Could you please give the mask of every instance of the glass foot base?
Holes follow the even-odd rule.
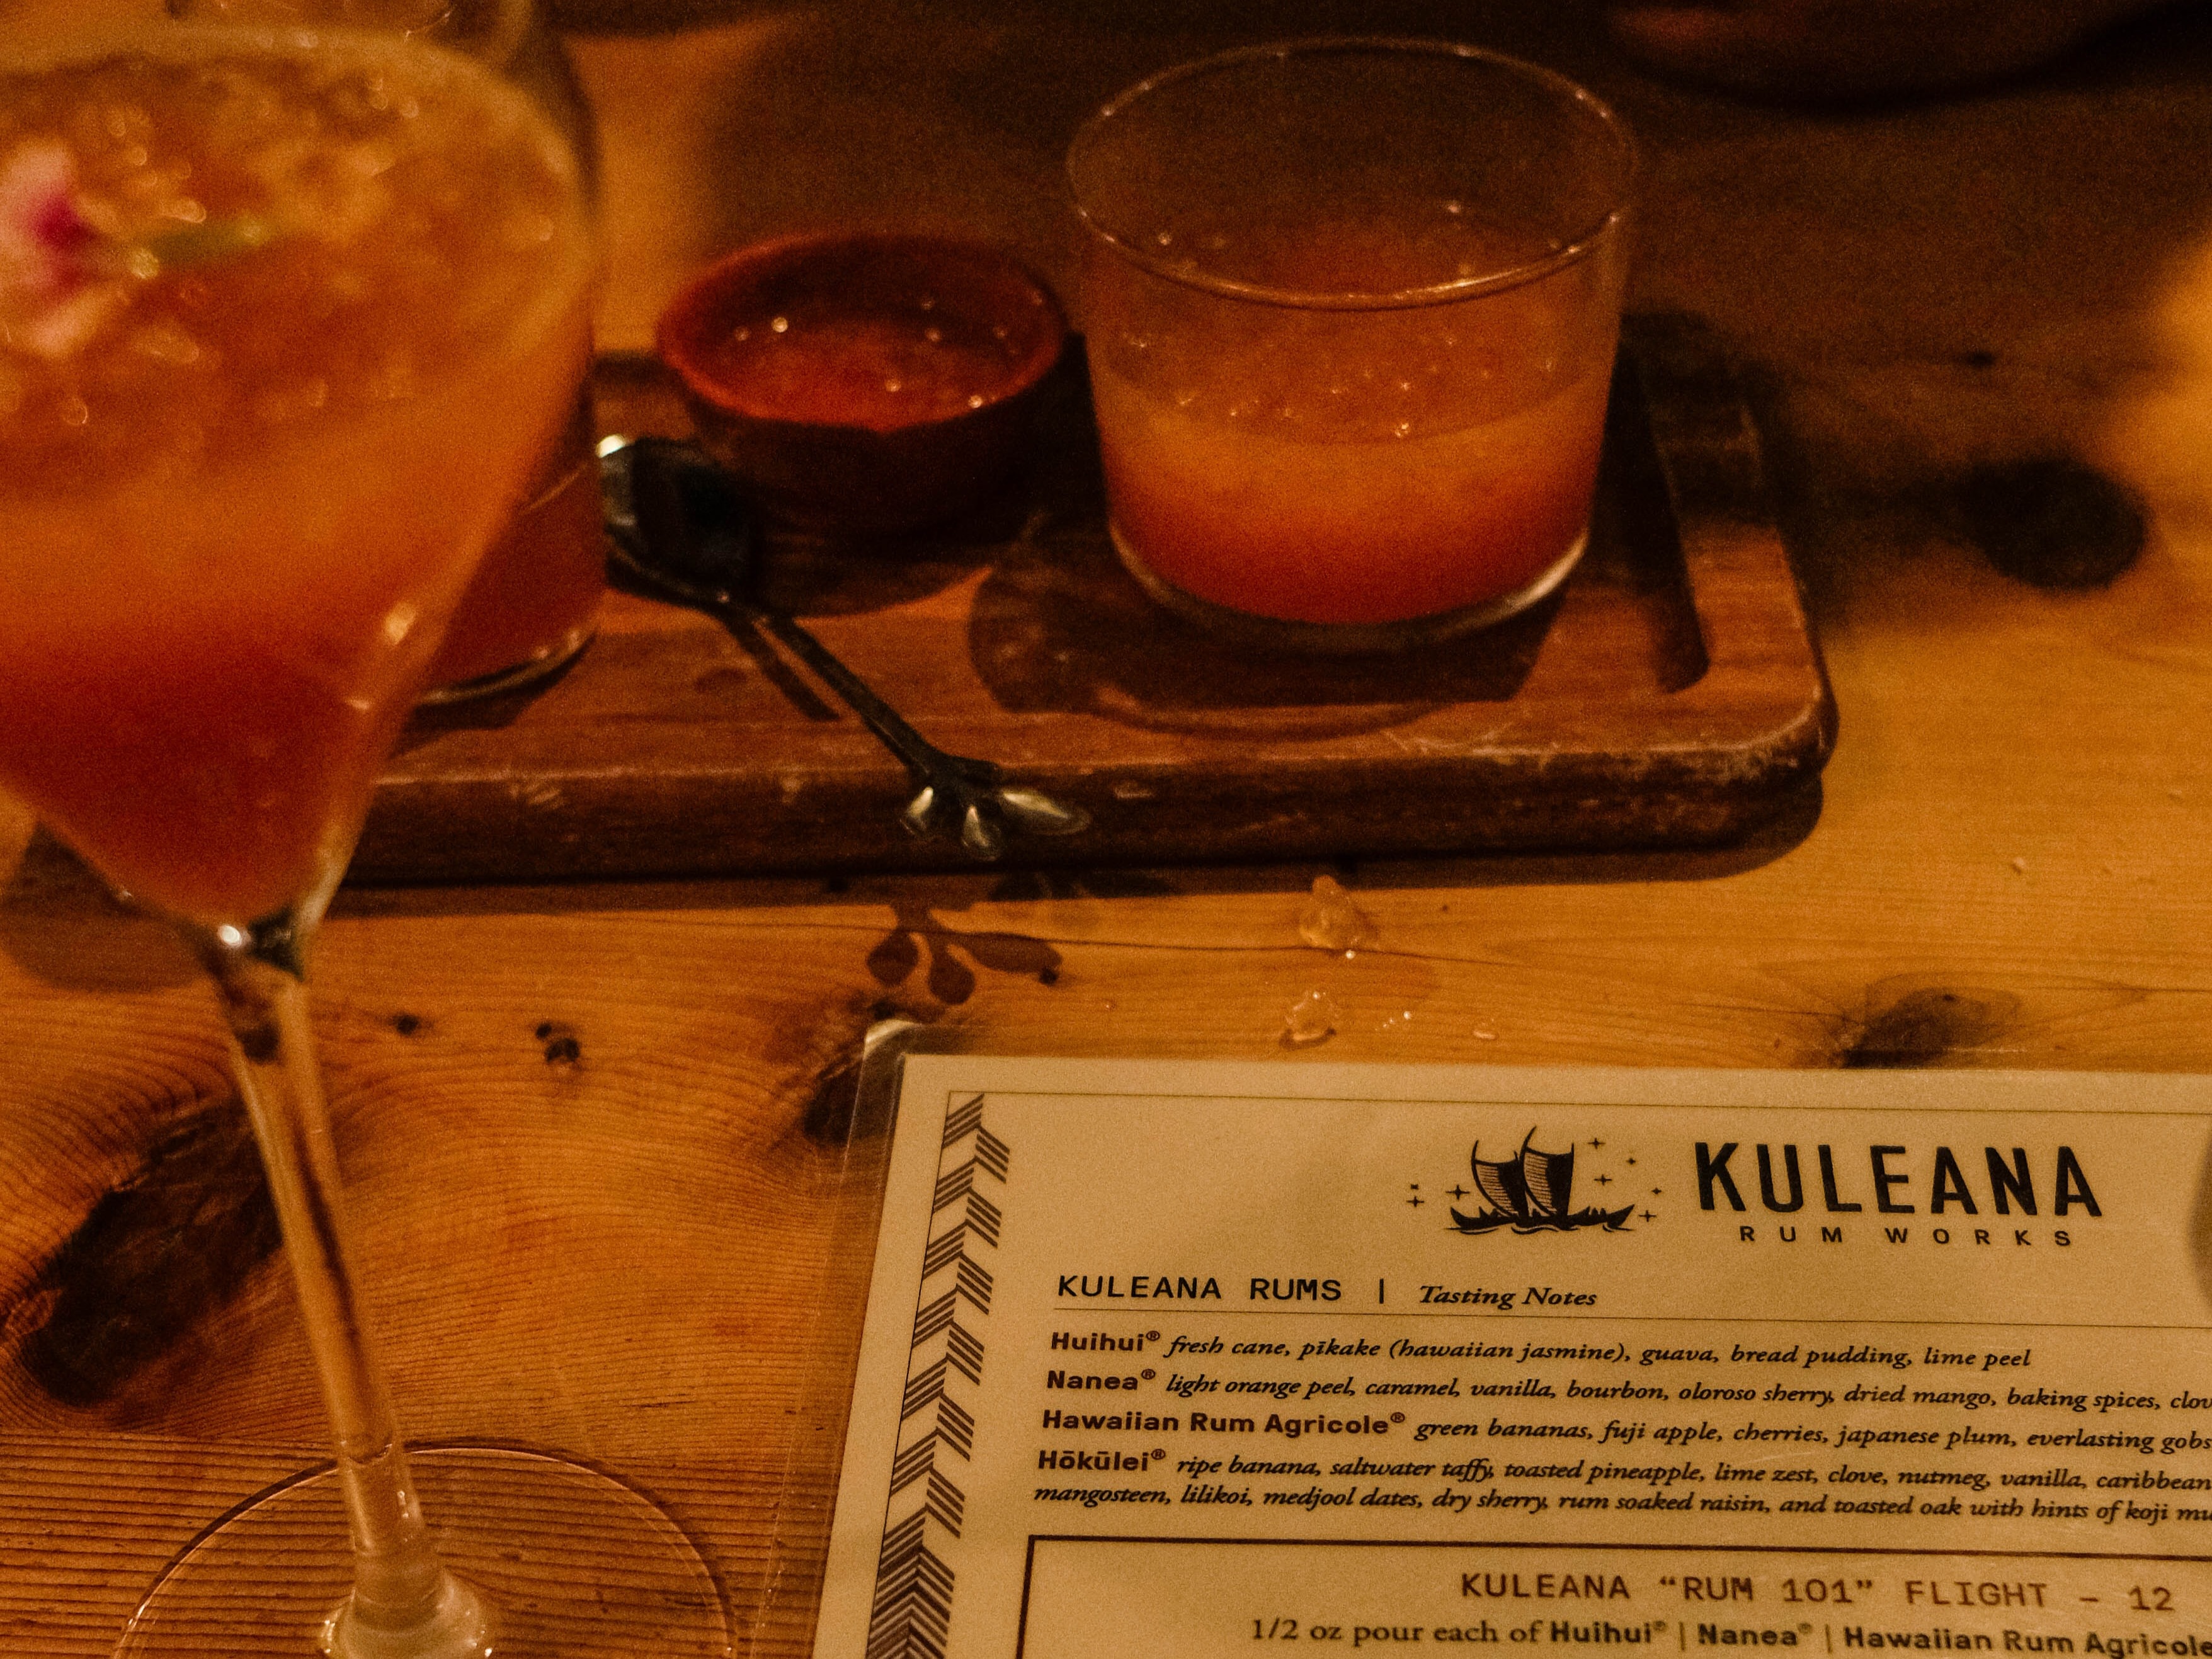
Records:
[[[473,678],[431,688],[418,699],[420,706],[436,707],[489,696],[520,689],[547,678],[572,662],[593,637],[593,628],[580,625],[562,637],[560,641],[538,655],[513,666]]]
[[[1242,647],[1310,654],[1347,655],[1391,651],[1430,644],[1495,624],[1532,606],[1552,592],[1571,573],[1586,550],[1587,532],[1574,542],[1559,559],[1528,583],[1505,594],[1452,611],[1401,620],[1375,623],[1322,623],[1271,617],[1239,611],[1192,595],[1158,575],[1126,542],[1117,526],[1109,527],[1120,562],[1150,597],[1170,612]]]
[[[728,1612],[713,1575],[684,1532],[643,1493],[605,1474],[542,1454],[503,1448],[439,1446],[409,1449],[415,1480],[442,1560],[490,1612],[493,1652],[519,1659],[726,1659],[733,1650]],[[335,1475],[327,1468],[300,1475],[256,1497],[207,1530],[164,1570],[125,1628],[116,1659],[315,1659],[351,1583],[347,1523]]]

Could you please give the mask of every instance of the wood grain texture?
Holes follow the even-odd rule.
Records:
[[[1002,763],[1016,779],[1090,814],[1090,828],[1069,837],[1013,836],[1006,863],[1060,865],[1715,842],[1771,818],[1814,781],[1832,742],[1835,714],[1793,578],[1771,520],[1755,437],[1726,356],[1694,319],[1630,319],[1589,554],[1559,595],[1506,623],[1444,644],[1352,660],[1238,650],[1164,614],[1139,591],[1112,553],[1079,362],[1048,400],[1038,461],[1021,483],[963,526],[860,551],[788,535],[766,538],[764,584],[940,747]],[[918,782],[761,629],[705,628],[678,611],[612,631],[556,682],[518,696],[421,715],[385,775],[352,866],[361,882],[963,867],[970,860],[953,837],[915,837],[899,819]],[[601,423],[614,431],[679,432],[683,410],[651,363],[615,359],[602,376]]]
[[[870,1018],[900,1012],[980,1049],[1256,1059],[1800,1066],[1960,1066],[2212,1072],[2212,489],[2202,464],[2212,417],[2212,19],[2170,18],[2048,75],[1957,102],[1814,117],[1698,97],[1641,79],[1566,5],[1362,7],[1363,26],[1474,37],[1577,73],[1628,111],[1648,161],[1637,283],[1644,308],[1700,314],[1746,366],[1786,529],[1844,718],[1818,806],[1714,850],[899,875],[372,888],[347,892],[318,950],[319,1012],[373,1305],[410,1433],[503,1437],[598,1454],[674,1504],[720,1569],[755,1651],[799,1654],[825,1529],[861,1263],[818,1206],[845,1187],[823,1131]],[[166,1260],[250,1243],[225,1165],[157,1155],[231,1109],[210,1000],[159,929],[122,913],[17,811],[0,808],[0,1655],[104,1655],[144,1585],[207,1519],[320,1453],[320,1431],[281,1267],[266,1259],[192,1292]],[[575,40],[607,137],[611,265],[604,338],[635,349],[673,280],[721,246],[836,216],[920,216],[1012,240],[1060,275],[1055,158],[1073,116],[1135,75],[1237,38],[1342,26],[1322,0],[1104,9],[1016,0],[776,8],[684,0],[688,29]],[[1998,574],[1956,507],[1973,469],[2053,453],[2081,457],[2142,496],[2151,530],[2140,559],[2103,589],[2045,592]],[[100,1367],[100,1323],[198,1294],[91,1401],[49,1391],[26,1352],[52,1324]],[[1303,944],[1297,917],[1319,873],[1343,879],[1378,934],[1349,958]],[[1309,1050],[1284,1046],[1285,1012],[1313,988],[1339,1005],[1335,1035]],[[133,1191],[173,1235],[92,1224]],[[625,595],[610,610],[601,647],[662,618]],[[66,1267],[73,1242],[106,1264],[104,1279]],[[204,1178],[210,1210],[166,1206]]]

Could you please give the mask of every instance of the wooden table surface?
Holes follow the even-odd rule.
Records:
[[[2024,84],[1948,101],[1828,115],[1759,108],[1658,85],[1611,52],[1584,13],[1558,0],[1207,0],[1109,6],[1074,0],[794,0],[723,6],[570,2],[571,45],[603,129],[612,259],[602,337],[635,348],[682,274],[727,245],[829,220],[921,221],[1008,240],[1057,276],[1070,267],[1057,155],[1085,108],[1138,75],[1223,44],[1346,27],[1484,40],[1563,68],[1620,104],[1645,146],[1636,304],[1706,318],[1751,369],[1784,522],[1824,642],[1842,727],[1819,798],[1751,846],[1706,853],[1075,873],[346,891],[319,947],[319,1018],[371,1297],[410,1434],[556,1445],[620,1468],[660,1494],[703,1541],[760,1650],[791,1652],[825,1527],[861,1263],[829,1249],[839,1098],[869,1023],[897,1013],[994,1051],[1346,1060],[2212,1070],[2212,13],[2156,20]],[[319,1411],[281,1264],[270,1253],[210,997],[158,927],[118,911],[20,812],[0,807],[0,1654],[103,1655],[146,1583],[207,1519],[321,1450]],[[1317,874],[1339,878],[1375,924],[1376,943],[1347,958],[1304,944],[1297,916]],[[1285,1012],[1316,988],[1341,1011],[1328,1042],[1286,1047]],[[95,0],[0,3],[0,33]],[[2130,501],[2148,532],[2128,562]]]

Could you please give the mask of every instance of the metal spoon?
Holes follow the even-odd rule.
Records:
[[[918,790],[900,816],[908,830],[921,837],[954,832],[969,854],[983,862],[1001,857],[1009,831],[1053,836],[1076,834],[1090,824],[1088,812],[1062,805],[1039,790],[1008,783],[997,763],[946,752],[927,740],[793,617],[765,605],[757,596],[751,517],[729,483],[702,451],[689,443],[649,438],[606,440],[599,446],[605,516],[616,562],[665,599],[707,611],[733,629],[741,623],[763,629],[787,648],[833,690],[906,766]]]

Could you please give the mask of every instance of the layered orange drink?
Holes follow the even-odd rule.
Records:
[[[1588,531],[1617,333],[1617,275],[1607,261],[1581,262],[1479,301],[1344,309],[1210,295],[1102,251],[1085,285],[1092,383],[1112,526],[1125,561],[1177,592],[1245,614],[1310,623],[1372,625],[1465,613],[1526,592],[1574,559]],[[1438,269],[1496,268],[1532,251],[1438,206],[1435,222],[1413,232],[1393,222],[1308,224],[1292,234],[1267,225],[1215,229],[1203,239],[1237,246],[1243,278],[1283,295],[1414,288]]]
[[[1091,234],[1082,304],[1112,534],[1125,565],[1170,607],[1261,642],[1346,651],[1415,642],[1492,621],[1532,603],[1564,577],[1584,546],[1604,428],[1625,266],[1623,227],[1634,158],[1624,129],[1591,95],[1550,71],[1454,43],[1335,37],[1239,49],[1164,72],[1108,103],[1077,136],[1068,162],[1077,209]]]
[[[331,877],[351,848],[374,778],[477,559],[569,416],[586,355],[592,251],[574,157],[525,96],[464,59],[369,36],[178,29],[0,67],[0,779],[116,883],[151,904],[198,921],[242,922],[276,910]]]

